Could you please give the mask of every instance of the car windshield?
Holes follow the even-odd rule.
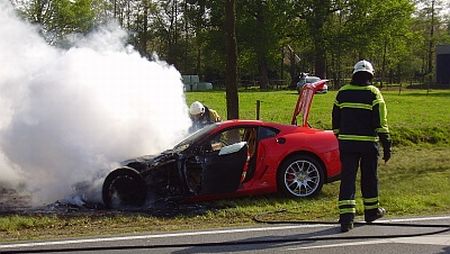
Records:
[[[212,124],[208,125],[201,129],[200,129],[193,133],[188,136],[184,139],[178,144],[172,149],[177,152],[181,152],[185,150],[192,144],[197,140],[208,133],[212,130],[218,126],[217,122]]]

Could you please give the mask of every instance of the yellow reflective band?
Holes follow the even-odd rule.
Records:
[[[338,134],[339,133],[339,129],[333,129],[333,133],[336,134]]]
[[[377,104],[379,113],[379,120],[380,128],[383,129],[380,133],[386,133],[388,132],[387,115],[387,110],[385,102],[382,95],[378,90],[376,94],[377,98],[373,103],[374,105]]]
[[[377,202],[378,202],[378,197],[374,197],[372,198],[364,198],[364,202],[370,203]]]
[[[366,205],[364,206],[365,210],[375,209],[379,207],[378,203],[374,205]]]
[[[361,103],[357,103],[345,102],[343,103],[335,103],[335,105],[342,109],[343,108],[356,108],[361,109],[372,110],[372,105]]]
[[[372,86],[368,85],[369,86],[365,86],[349,85],[345,85],[339,90],[373,90]]]
[[[356,213],[356,208],[342,208],[344,209],[340,209],[340,214],[347,214],[351,213],[352,214]]]
[[[377,98],[379,99],[374,100],[372,103],[373,106],[380,103],[384,103],[383,99]]]
[[[356,205],[356,201],[354,200],[340,200],[338,203],[339,206],[348,205]]]
[[[380,127],[382,128],[377,128],[376,131],[378,133],[387,133],[385,134],[389,133],[389,131],[388,127]]]
[[[378,141],[378,137],[371,136],[367,136],[351,135],[339,134],[338,139],[340,140],[357,141],[367,141],[376,142]]]

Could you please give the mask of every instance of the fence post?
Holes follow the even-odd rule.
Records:
[[[260,120],[260,106],[261,102],[262,101],[258,100],[256,102],[256,120]]]

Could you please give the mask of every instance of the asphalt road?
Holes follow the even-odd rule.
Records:
[[[450,229],[442,227],[437,228],[361,225],[346,233],[340,233],[339,225],[301,225],[285,224],[283,225],[263,225],[256,227],[223,229],[203,231],[196,231],[124,236],[74,239],[51,241],[11,243],[0,243],[0,253],[134,253],[235,253],[350,253],[418,253],[450,253]],[[440,217],[418,218],[379,221],[383,222],[409,224],[431,224],[450,225],[450,215]],[[447,229],[447,231],[437,234],[408,237],[401,237],[401,235],[424,234]],[[390,234],[398,237],[389,238]]]

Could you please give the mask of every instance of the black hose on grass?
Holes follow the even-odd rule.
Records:
[[[335,221],[325,221],[303,220],[265,220],[260,218],[261,216],[273,214],[290,213],[285,208],[281,210],[262,213],[256,215],[252,218],[255,222],[259,223],[270,224],[307,224],[311,225],[315,224],[328,225],[339,225],[339,222]],[[358,225],[387,226],[404,227],[427,228],[449,228],[448,230],[450,231],[450,226],[446,224],[421,224],[401,223],[379,222],[371,222],[355,221],[353,225]],[[290,212],[294,215],[295,213]]]

